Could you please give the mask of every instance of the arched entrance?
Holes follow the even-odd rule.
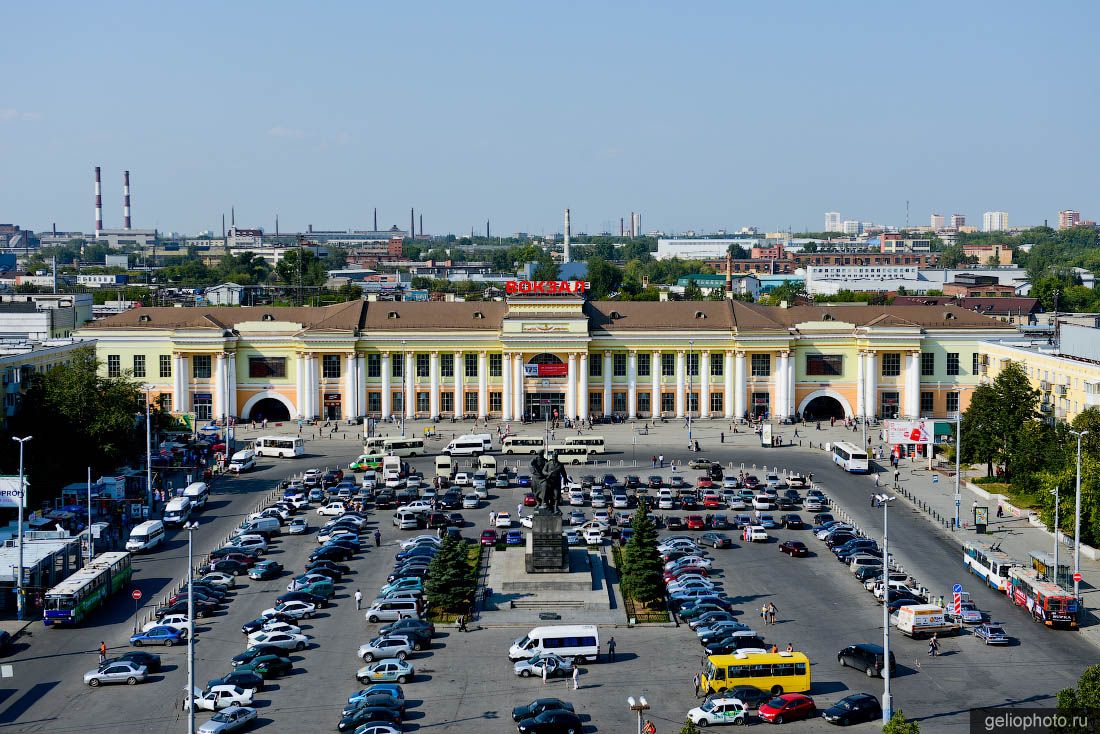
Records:
[[[852,416],[853,412],[847,400],[840,394],[830,390],[817,390],[806,396],[799,405],[799,411],[805,420],[814,421],[818,420],[841,419]]]
[[[268,390],[252,396],[242,407],[241,416],[242,420],[251,420],[286,421],[298,413],[292,403],[284,396],[276,392]]]
[[[563,417],[565,413],[565,386],[563,381],[568,375],[568,366],[558,355],[543,352],[532,356],[525,365],[525,377],[538,380],[536,391],[524,391],[524,411],[528,418],[535,421],[540,421],[548,418]]]

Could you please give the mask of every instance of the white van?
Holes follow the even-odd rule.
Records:
[[[476,459],[476,466],[484,472],[489,480],[495,479],[497,474],[497,463],[496,458],[490,455],[482,455]]]
[[[464,434],[459,436],[457,440],[480,440],[484,447],[484,451],[488,452],[492,450],[492,434],[488,433],[479,433],[477,434]]]
[[[187,521],[191,512],[191,501],[186,497],[177,497],[170,500],[165,506],[163,516],[163,521],[165,525],[181,525]]]
[[[501,451],[505,454],[534,454],[541,453],[545,447],[545,441],[544,437],[538,436],[507,436],[503,439]]]
[[[238,473],[256,468],[256,452],[251,449],[244,449],[233,454],[229,466],[229,470]]]
[[[564,437],[562,443],[571,446],[584,446],[588,448],[589,453],[601,454],[605,453],[605,440],[603,436],[580,435]]]
[[[479,456],[486,451],[484,441],[477,438],[465,437],[461,437],[451,441],[444,449],[442,453],[448,456]]]
[[[141,523],[133,528],[125,546],[126,550],[135,553],[151,550],[164,540],[165,534],[164,524],[158,520],[149,520]]]
[[[393,524],[397,529],[404,530],[415,530],[420,528],[420,513],[413,510],[403,509],[396,512],[393,516]]]
[[[293,458],[304,454],[304,439],[300,436],[266,436],[257,438],[253,443],[253,447],[257,455],[280,458]]]
[[[202,509],[205,505],[209,496],[209,486],[204,482],[195,482],[188,485],[183,492],[183,496],[190,500],[192,505],[192,510]]]
[[[365,439],[364,444],[363,452],[367,454],[382,454],[385,441],[389,439],[382,437],[373,437]]]
[[[424,455],[425,444],[423,438],[391,438],[385,440],[383,444],[383,453],[389,455],[401,457],[410,457]]]
[[[554,653],[563,657],[572,657],[579,663],[598,661],[600,645],[598,631],[596,625],[560,625],[534,628],[525,636],[516,640],[509,650],[509,658],[513,661],[530,658],[539,653]]]
[[[588,447],[584,446],[564,445],[552,445],[547,447],[545,455],[548,459],[551,454],[556,456],[558,461],[563,464],[582,464],[587,463],[590,459],[590,455]]]
[[[404,600],[388,600],[378,601],[372,604],[365,614],[366,620],[371,623],[377,623],[383,621],[396,621],[403,618],[420,619],[420,604],[417,600]]]
[[[278,519],[270,517],[258,517],[254,519],[247,520],[240,525],[239,534],[254,533],[269,537],[280,533],[281,524]]]

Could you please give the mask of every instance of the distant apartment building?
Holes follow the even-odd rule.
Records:
[[[751,257],[754,259],[783,259],[785,256],[785,249],[782,242],[776,242],[773,244],[762,246],[755,246],[751,248]]]
[[[748,249],[759,246],[761,242],[758,238],[662,238],[658,240],[658,245],[655,257],[660,260],[673,258],[692,259],[704,259],[724,257],[730,246],[736,244]]]
[[[1013,261],[1013,252],[1008,246],[1001,244],[975,244],[962,246],[963,252],[966,256],[976,257],[978,263],[982,265],[992,264],[999,265],[1011,265]]]
[[[273,267],[277,266],[288,252],[300,249],[297,245],[269,245],[255,246],[244,245],[236,247],[230,246],[229,254],[235,256],[248,252],[252,253],[255,257],[263,260]],[[327,249],[322,246],[311,243],[302,245],[301,249],[311,251],[316,257],[325,257],[328,253]]]
[[[806,282],[808,287],[815,282],[823,280],[842,280],[889,279],[916,280],[918,276],[918,268],[914,266],[872,265],[864,266],[810,266],[806,268]]]
[[[844,220],[841,225],[841,231],[847,235],[857,235],[863,232],[863,227],[862,223],[856,220]]]
[[[945,228],[945,218],[942,214],[932,213],[930,220],[930,227],[932,231],[938,231]]]
[[[127,285],[129,276],[125,274],[79,274],[76,277],[76,285],[92,288],[113,288]]]
[[[990,211],[983,214],[982,231],[986,232],[1003,231],[1008,231],[1008,216],[1007,212]]]
[[[893,266],[915,266],[921,268],[932,268],[938,265],[940,258],[940,253],[894,253],[884,254],[877,251],[853,252],[827,252],[818,251],[811,253],[799,253],[787,256],[802,266],[857,266],[870,265]]]
[[[825,223],[823,232],[841,232],[842,231],[841,213],[833,211],[835,212],[825,212]]]
[[[917,238],[909,238],[897,233],[883,233],[880,237],[880,252],[885,253],[914,252],[931,252],[931,239]]]
[[[14,414],[29,383],[31,375],[48,371],[57,366],[68,363],[83,348],[95,348],[95,339],[85,339],[61,338],[38,340],[10,339],[0,339],[0,375],[2,375],[3,405],[2,416],[4,420]]]
[[[1075,227],[1079,225],[1081,221],[1081,216],[1079,211],[1073,210],[1063,210],[1059,212],[1058,219],[1058,229],[1065,229]]]
[[[958,230],[966,226],[966,219],[965,215],[955,213],[950,218],[949,224],[950,228]]]

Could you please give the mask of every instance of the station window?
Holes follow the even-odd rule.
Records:
[[[977,375],[980,371],[980,359],[981,355],[977,352],[972,354],[972,374]]]
[[[121,359],[120,355],[108,355],[107,362],[108,377],[116,378],[121,376]]]
[[[710,360],[710,376],[724,376],[724,355],[720,352],[711,353]]]
[[[368,354],[366,359],[367,375],[368,378],[377,378],[381,377],[381,355],[376,353],[374,354]]]
[[[430,364],[429,355],[421,353],[416,355],[416,377],[421,378],[428,377],[430,373]]]
[[[900,375],[901,367],[901,357],[900,353],[882,353],[881,373],[883,377],[896,377]]]
[[[489,393],[489,411],[498,413],[502,412],[502,393],[499,391],[494,391]]]
[[[960,398],[960,394],[957,392],[948,392],[946,395],[946,409],[948,413],[955,413],[959,412]]]
[[[142,378],[146,376],[146,356],[143,354],[133,355],[133,376]]]
[[[419,413],[428,413],[430,409],[430,395],[426,392],[418,392],[416,395],[416,411]]]
[[[626,376],[627,370],[627,355],[624,353],[615,353],[613,356],[613,375],[616,377],[621,377]]]
[[[922,415],[932,414],[934,410],[934,393],[930,392],[921,392],[920,397],[920,411]]]
[[[603,396],[601,392],[589,392],[589,414],[596,415],[602,413],[603,405]]]
[[[935,373],[935,354],[930,352],[923,352],[921,355],[921,376],[933,376]]]
[[[947,353],[947,375],[956,376],[960,374],[960,361],[958,353]]]
[[[502,375],[502,354],[489,354],[489,376],[498,377]]]
[[[395,414],[399,414],[404,412],[404,396],[403,392],[392,392],[391,398],[392,412]]]
[[[396,378],[402,378],[404,371],[404,355],[400,353],[390,355],[391,367],[391,377]]]
[[[472,414],[477,415],[479,409],[478,400],[478,394],[474,392],[466,392],[464,400],[465,412]]]
[[[381,393],[372,391],[373,392],[368,392],[367,399],[368,400],[367,409],[369,413],[381,413]]]
[[[699,376],[699,371],[700,357],[699,353],[689,352],[686,356],[686,364],[687,374],[693,377]]]
[[[442,392],[440,395],[440,411],[443,413],[454,413],[454,392]]]
[[[712,413],[721,414],[724,409],[724,396],[721,392],[711,393],[710,400],[710,409]]]
[[[281,357],[248,357],[249,378],[281,378],[286,376],[286,359]]]
[[[341,355],[326,354],[322,356],[322,376],[326,379],[339,379],[341,375]]]
[[[751,354],[751,373],[753,377],[769,377],[771,373],[771,355],[767,354]]]
[[[465,378],[478,378],[478,354],[465,354],[463,358],[464,360]]]
[[[192,359],[192,363],[193,375],[195,379],[210,379],[211,375],[211,355],[195,355]]]
[[[650,376],[651,372],[651,355],[647,353],[640,353],[637,357],[637,372],[638,376]]]
[[[602,359],[598,356],[594,355],[589,358],[588,365],[589,377],[601,377],[603,373],[603,369]]]
[[[662,413],[667,412],[673,412],[675,409],[675,394],[670,392],[661,393],[661,409]]]
[[[454,377],[454,354],[440,354],[440,372],[442,377]]]
[[[618,413],[625,413],[627,410],[627,393],[617,392],[613,394],[613,412]]]
[[[675,376],[675,355],[670,353],[661,353],[661,361],[662,377],[671,377]]]
[[[639,393],[637,397],[638,403],[638,411],[641,413],[651,413],[651,394],[647,392],[645,393]]]
[[[687,411],[691,413],[697,413],[699,410],[699,394],[696,392],[689,392],[686,394],[687,402]]]
[[[168,378],[172,377],[172,360],[171,355],[159,355],[159,373],[161,378]]]

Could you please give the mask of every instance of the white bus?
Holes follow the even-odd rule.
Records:
[[[598,631],[596,625],[560,625],[534,628],[525,636],[516,640],[509,650],[509,658],[514,661],[533,657],[537,653],[551,652],[563,657],[572,657],[579,663],[594,662],[598,661],[600,647]]]
[[[133,528],[125,546],[126,550],[134,553],[152,550],[164,540],[165,534],[164,524],[158,520],[150,520],[141,523]]]
[[[369,454],[382,453],[384,444],[387,439],[384,437],[373,437],[365,439],[363,452]]]
[[[988,585],[997,591],[1006,592],[1011,569],[1015,568],[1021,565],[1005,553],[990,545],[975,541],[963,543],[963,561],[967,570],[980,578]]]
[[[545,447],[545,441],[544,437],[538,436],[523,436],[515,435],[505,437],[502,442],[502,452],[506,454],[532,454],[541,453]]]
[[[253,446],[254,451],[260,456],[282,458],[293,458],[304,454],[304,439],[300,437],[265,436],[255,439]]]
[[[384,440],[382,450],[386,454],[401,457],[419,456],[424,454],[424,440],[421,438],[392,438]]]
[[[555,455],[560,463],[565,464],[582,464],[587,463],[590,459],[589,447],[585,446],[567,445],[552,445],[546,448],[545,455],[547,459],[551,455]]]
[[[832,453],[834,462],[846,471],[853,473],[867,473],[869,469],[868,455],[866,451],[848,442],[837,442],[832,444]]]
[[[601,436],[576,435],[564,437],[562,443],[571,446],[583,446],[587,447],[590,453],[601,454],[605,453],[605,439]]]

